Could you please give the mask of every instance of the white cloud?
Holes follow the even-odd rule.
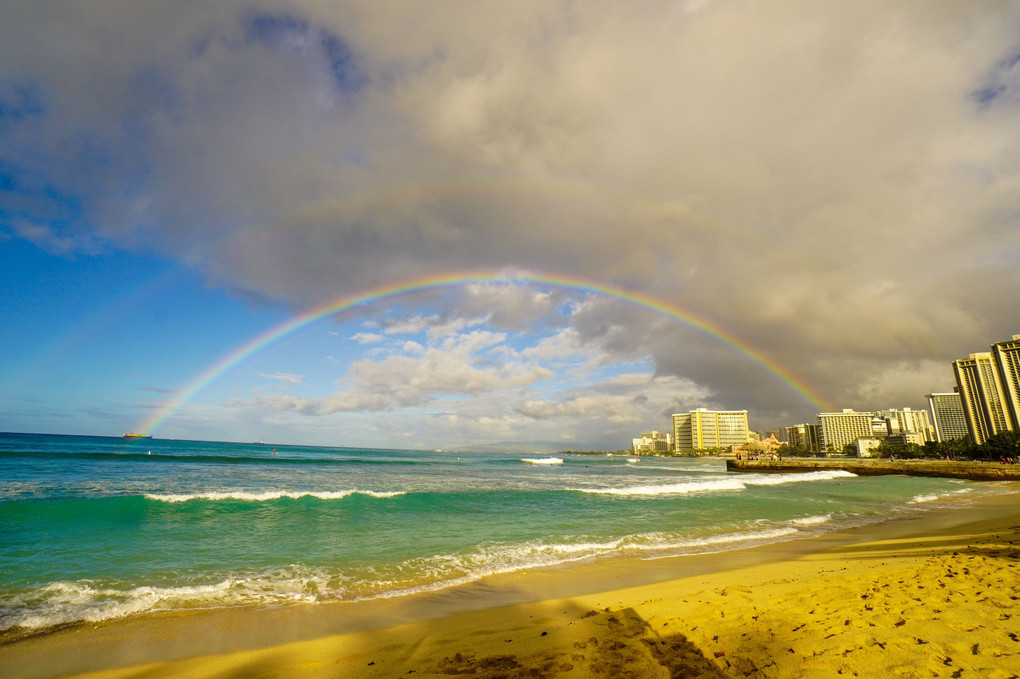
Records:
[[[523,268],[616,285],[648,295],[691,321],[662,326],[655,314],[594,295],[583,298],[565,330],[557,313],[579,290],[484,284],[431,292],[428,309],[382,325],[385,336],[428,334],[424,354],[353,363],[351,393],[334,401],[336,409],[430,402],[438,394],[475,394],[542,379],[536,362],[593,352],[606,362],[655,358],[657,372],[708,385],[722,402],[781,414],[810,407],[720,338],[723,334],[800,377],[831,398],[894,399],[923,384],[898,366],[921,360],[937,366],[986,344],[1016,321],[1020,199],[1020,69],[1020,7],[990,0],[951,3],[905,0],[637,3],[551,1],[404,3],[398,13],[385,3],[308,0],[169,5],[14,1],[0,4],[0,109],[11,112],[0,129],[0,163],[18,172],[17,190],[5,194],[19,220],[6,230],[61,253],[88,252],[107,246],[150,249],[207,273],[211,282],[304,308],[346,294],[463,271]],[[477,349],[436,345],[469,330],[560,332],[502,371],[478,363]],[[870,383],[831,368],[850,363],[875,375]],[[581,412],[594,407],[578,397],[550,407]],[[354,342],[381,345],[379,336],[358,333]],[[699,318],[725,332],[698,331]]]
[[[515,405],[515,411],[530,418],[541,420],[583,419],[592,422],[602,421],[627,424],[639,428],[646,425],[664,429],[669,423],[669,414],[707,405],[714,405],[710,391],[688,380],[674,377],[658,377],[643,372],[618,375],[603,383],[564,391],[552,399],[525,399]]]
[[[392,351],[380,359],[366,358],[353,362],[340,382],[350,388],[319,399],[274,396],[258,396],[251,403],[259,407],[321,415],[340,412],[363,411],[373,412],[422,406],[444,397],[461,398],[491,392],[502,392],[529,386],[553,376],[552,372],[535,363],[514,361],[495,361],[485,355],[494,350],[501,358],[507,354],[500,350],[506,334],[475,330],[467,333],[445,337],[436,344],[423,345],[408,341],[397,351]],[[243,402],[234,400],[231,405],[238,406]]]
[[[520,285],[495,282],[471,283],[464,287],[462,296],[458,301],[458,308],[467,315],[483,316],[488,324],[498,329],[525,331],[533,329],[533,325],[549,318],[556,310],[561,296],[548,291]]]
[[[303,376],[287,373],[282,373],[268,374],[259,372],[259,376],[289,385],[303,385]]]
[[[388,335],[410,335],[422,333],[431,328],[438,320],[437,316],[428,317],[416,316],[416,317],[385,322],[384,327],[384,333]]]
[[[228,399],[222,404],[227,407],[247,410],[254,406],[259,409],[266,411],[295,412],[305,414],[315,414],[319,408],[315,399],[282,394],[261,394],[250,400],[238,398]]]
[[[383,336],[375,333],[368,333],[360,332],[350,337],[350,339],[360,344],[377,344],[385,338]]]
[[[575,327],[567,327],[554,334],[543,338],[536,344],[523,350],[521,355],[534,360],[547,361],[553,361],[561,359],[575,359],[581,356],[591,357],[595,353],[592,347],[587,346]]]

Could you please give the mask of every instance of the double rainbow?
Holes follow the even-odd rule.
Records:
[[[304,312],[270,329],[240,345],[222,357],[187,384],[179,394],[159,408],[134,430],[154,433],[181,407],[223,374],[268,346],[325,317],[409,294],[447,289],[474,283],[496,282],[526,285],[541,285],[567,290],[610,297],[650,310],[695,329],[716,340],[761,367],[818,412],[832,411],[832,407],[825,399],[791,371],[709,320],[695,315],[677,306],[641,293],[573,276],[501,271],[475,271],[425,276],[378,287],[370,290],[343,296]]]

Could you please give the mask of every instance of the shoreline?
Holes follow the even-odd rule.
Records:
[[[779,460],[762,459],[758,460],[726,459],[726,471],[733,472],[784,473],[829,470],[839,470],[851,472],[859,476],[888,475],[901,475],[960,479],[978,481],[1020,481],[1020,465],[995,462],[971,462],[932,460],[887,460],[850,458],[834,459],[787,458]]]
[[[784,627],[793,651],[776,657],[772,675],[765,671],[768,648],[750,649],[730,638],[724,649],[718,640],[732,634],[731,621],[745,616],[740,630],[774,635],[784,626],[774,621],[758,630],[761,615],[799,599],[814,602],[821,592],[840,593],[850,580],[868,592],[884,577],[894,589],[927,568],[963,580],[962,570],[981,578],[997,577],[1003,596],[1019,597],[1020,486],[1008,483],[1007,491],[908,518],[807,538],[718,553],[642,561],[624,558],[493,576],[466,586],[398,598],[265,609],[226,609],[140,616],[31,636],[0,646],[0,677],[68,676],[90,672],[107,679],[144,673],[153,676],[212,676],[241,670],[268,676],[319,676],[326,667],[344,668],[345,676],[444,676],[454,672],[481,676],[613,676],[612,645],[634,666],[638,661],[676,668],[677,661],[711,676],[785,676],[778,670],[795,665],[809,673],[816,656],[793,642],[806,632],[793,623]],[[862,626],[849,621],[850,607],[864,625],[887,626],[892,639],[912,631],[912,618],[868,620],[866,591],[848,601],[845,594],[832,612],[860,638]],[[993,656],[967,652],[972,662],[996,663],[995,657],[1020,662],[1020,643],[1006,638]],[[915,650],[929,655],[937,646],[933,639],[899,650],[898,663],[916,664]],[[957,563],[965,553],[973,558],[984,549],[998,569],[986,572]],[[905,600],[927,620],[940,607],[912,590]],[[971,649],[990,642],[986,630],[971,642]],[[821,636],[810,643],[831,647],[833,637]],[[945,588],[945,583],[931,583],[928,595]],[[966,638],[966,629],[946,628],[959,638]],[[984,615],[983,609],[970,612],[975,622]],[[962,656],[948,647],[944,658]],[[874,637],[879,645],[893,642]]]

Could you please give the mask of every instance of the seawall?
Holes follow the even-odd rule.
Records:
[[[811,459],[799,458],[782,460],[727,460],[727,471],[742,472],[776,473],[807,472],[825,470],[841,470],[860,475],[883,475],[894,474],[996,481],[1020,480],[1020,464],[1006,465],[996,462],[921,461],[852,459]]]

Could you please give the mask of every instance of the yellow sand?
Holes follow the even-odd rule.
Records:
[[[1020,495],[1000,496],[993,513],[980,515],[980,520],[894,538],[847,544],[786,560],[607,592],[471,612],[380,629],[349,633],[175,660],[116,667],[81,676],[109,679],[129,677],[539,677],[1015,677],[1020,675]],[[23,642],[0,649],[0,676],[47,675],[46,669],[27,663],[30,658],[73,651],[76,637],[86,653],[83,631]],[[150,637],[143,642],[156,646],[161,640]],[[882,532],[862,533],[873,538]]]

